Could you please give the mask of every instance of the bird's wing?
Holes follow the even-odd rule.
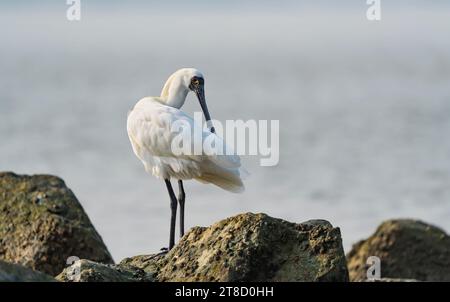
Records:
[[[178,109],[160,104],[150,104],[147,106],[142,106],[134,109],[129,114],[127,122],[127,128],[130,139],[132,143],[137,145],[141,152],[147,152],[152,156],[177,158],[182,159],[189,159],[198,162],[210,161],[223,168],[232,169],[241,167],[240,157],[236,155],[225,143],[220,137],[206,129],[202,130],[201,125],[195,124],[193,119],[182,111]],[[193,154],[194,149],[196,144],[202,146],[205,139],[213,140],[218,144],[222,146],[224,154],[215,154],[208,148],[204,149],[201,154]],[[193,152],[180,154],[174,151],[172,147],[174,140],[178,142],[189,143],[188,149]],[[193,135],[196,131],[202,135]],[[183,126],[188,126],[189,131],[186,130]]]
[[[170,112],[169,107],[165,106],[159,106],[150,104],[152,105],[136,107],[130,112],[127,121],[127,130],[132,144],[136,145],[141,152],[146,152],[153,156],[164,157],[174,157],[171,146],[172,140],[178,134],[171,131],[171,125],[178,116],[174,116],[174,112]]]

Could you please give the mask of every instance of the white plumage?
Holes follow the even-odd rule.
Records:
[[[193,78],[204,78],[198,70],[191,68],[185,68],[179,70],[169,77],[163,89],[160,97],[146,97],[138,101],[128,116],[127,123],[127,131],[134,152],[144,165],[146,171],[161,179],[176,179],[183,180],[194,179],[204,183],[211,183],[231,192],[242,192],[244,187],[241,177],[242,171],[239,155],[209,155],[203,154],[197,155],[189,154],[175,155],[171,148],[173,140],[181,132],[173,132],[172,125],[177,121],[182,120],[193,128],[202,126],[195,124],[193,119],[179,109],[183,105],[187,95]],[[207,130],[202,130],[202,139],[210,135],[215,135],[214,139],[224,142],[215,134]],[[191,137],[191,141],[194,145],[196,137]]]

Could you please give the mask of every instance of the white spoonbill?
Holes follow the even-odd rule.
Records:
[[[203,152],[199,155],[189,154],[176,155],[172,150],[172,142],[179,133],[173,131],[172,126],[175,122],[181,120],[191,126],[192,130],[202,125],[195,125],[193,119],[180,110],[184,103],[189,91],[193,91],[198,99],[206,121],[211,120],[206,103],[204,89],[204,78],[201,72],[193,68],[183,68],[172,74],[165,84],[159,97],[143,97],[128,115],[127,124],[127,131],[134,153],[142,162],[146,171],[165,182],[170,198],[170,204],[171,212],[169,250],[174,246],[175,238],[175,229],[177,209],[177,201],[180,206],[180,235],[184,236],[184,216],[185,194],[182,180],[194,179],[204,183],[211,183],[231,192],[243,192],[244,186],[241,177],[241,165],[239,155],[207,155]],[[212,126],[209,130],[202,130],[202,140],[210,135],[214,135],[216,140],[221,140],[215,133]],[[171,179],[178,179],[179,193],[177,200],[171,184]],[[190,141],[195,145],[195,136]]]

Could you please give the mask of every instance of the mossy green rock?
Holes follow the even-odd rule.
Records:
[[[366,262],[369,256],[376,256],[380,258],[381,272],[381,277],[385,279],[413,279],[423,281],[450,281],[450,237],[442,230],[436,227],[417,220],[405,219],[391,220],[384,222],[379,226],[374,234],[367,239],[359,242],[353,246],[352,250],[347,254],[349,272],[351,281],[365,281],[367,278],[367,270],[369,266]]]
[[[56,280],[52,277],[48,275],[17,264],[9,263],[0,260],[0,282],[55,282]]]
[[[420,282],[419,280],[411,279],[392,278],[382,278],[378,279],[367,279],[360,282],[366,282],[383,283],[397,283],[416,282]]]
[[[57,280],[64,282],[150,282],[154,281],[152,274],[148,273],[143,270],[133,266],[104,264],[82,259],[77,261],[56,277]]]
[[[61,272],[66,265],[67,257],[75,256],[103,263],[113,263],[112,258],[101,238],[95,229],[75,196],[60,178],[48,175],[37,175],[33,176],[17,175],[13,173],[0,173],[0,258],[8,262],[18,263],[53,276]]]
[[[297,224],[270,217],[264,214],[245,213],[221,221],[209,227],[193,227],[167,255],[140,256],[124,259],[119,265],[136,266],[153,275],[157,281],[312,281],[348,281],[348,273],[339,229],[333,227],[328,221],[318,220]]]

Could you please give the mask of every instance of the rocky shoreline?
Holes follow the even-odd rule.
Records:
[[[313,220],[301,223],[292,223],[263,214],[246,213],[227,218],[208,227],[195,227],[189,230],[176,246],[168,253],[128,257],[115,264],[106,246],[73,193],[60,178],[48,175],[27,176],[6,172],[0,174],[0,281],[121,282],[213,281],[299,281],[322,282],[375,281],[385,282],[414,281],[450,281],[450,236],[437,227],[416,220],[400,219],[383,222],[369,238],[356,243],[348,254],[344,254],[340,229],[323,220]],[[382,276],[376,280],[367,280],[367,270],[373,265],[366,260],[373,255],[379,258]]]

